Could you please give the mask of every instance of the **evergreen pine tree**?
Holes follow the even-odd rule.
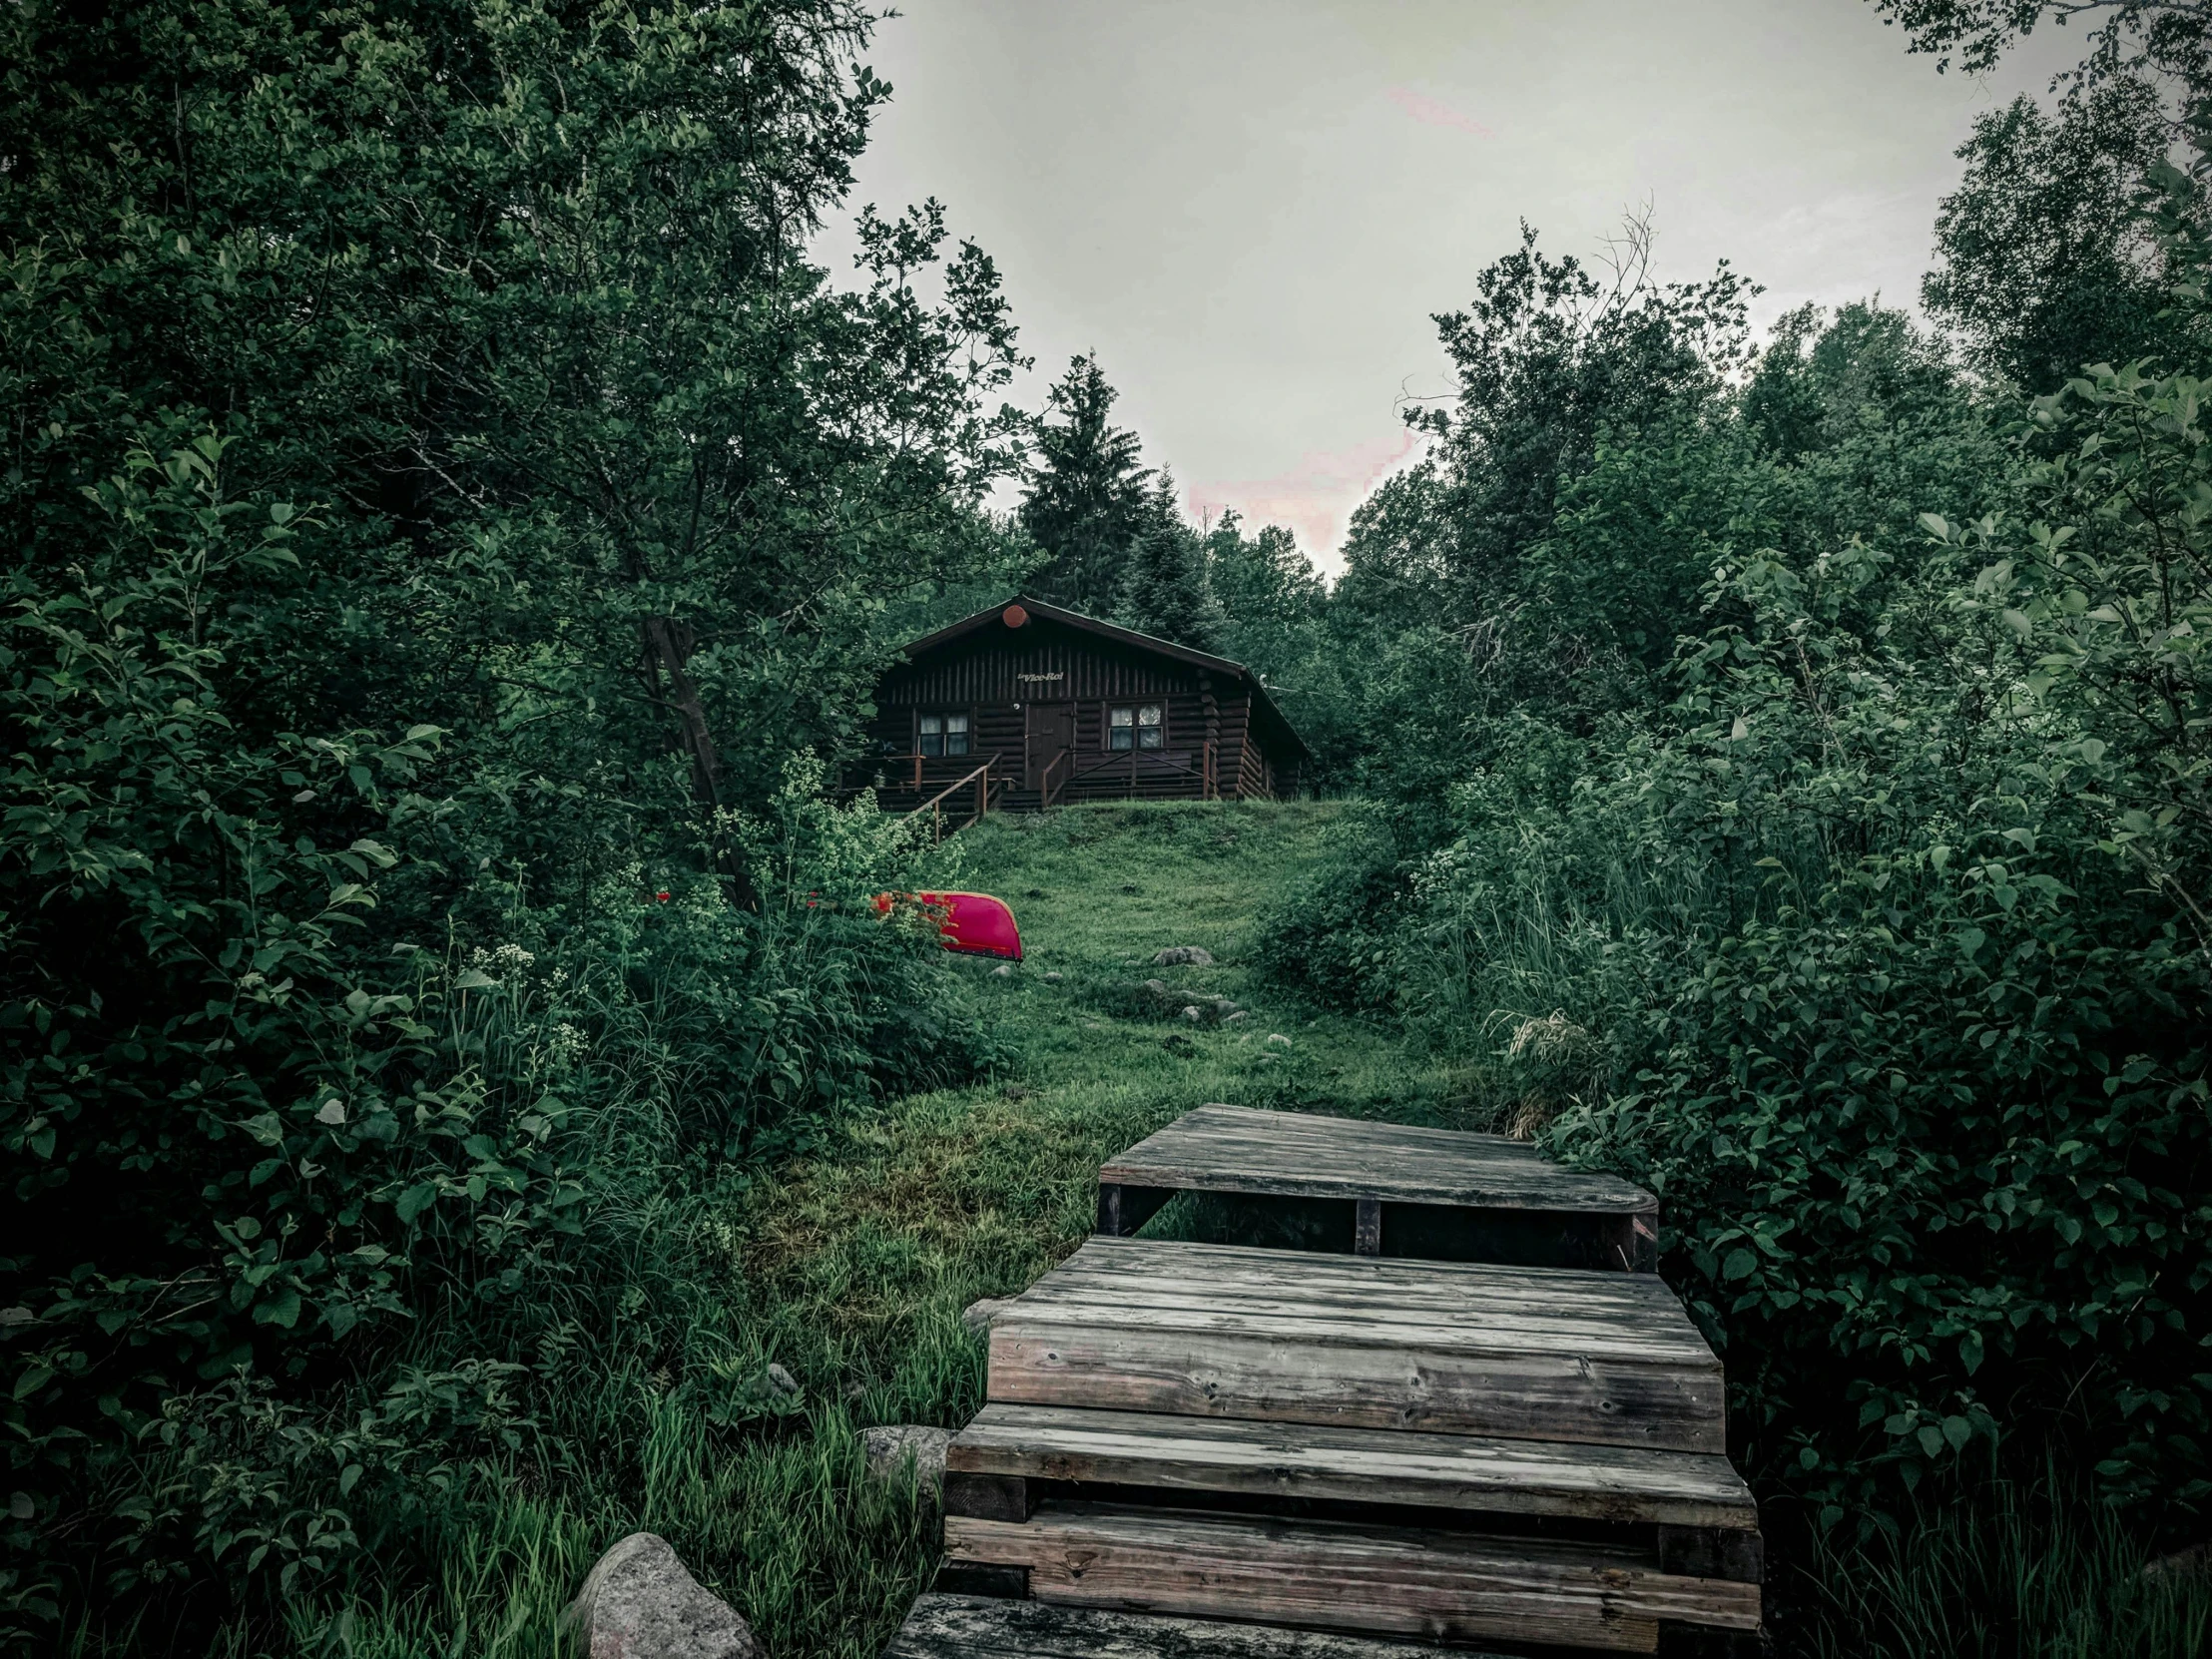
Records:
[[[1146,503],[1145,521],[1130,550],[1116,605],[1116,621],[1145,634],[1209,652],[1221,650],[1227,620],[1211,586],[1205,542],[1182,520],[1174,505],[1172,478],[1163,473]]]
[[[1043,424],[1036,435],[1040,462],[1031,472],[1019,515],[1024,530],[1051,558],[1030,584],[1039,597],[1085,614],[1104,615],[1113,604],[1132,545],[1141,531],[1147,507],[1145,485],[1150,473],[1139,465],[1140,449],[1135,433],[1109,425],[1108,415],[1118,393],[1105,379],[1093,353],[1074,358],[1067,373],[1049,392],[1049,407],[1059,418]]]

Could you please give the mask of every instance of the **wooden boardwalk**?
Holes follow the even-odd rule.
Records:
[[[912,1656],[1024,1651],[1087,1659],[1093,1637],[1124,1657],[1155,1651],[1122,1625],[1082,1634],[1083,1620],[1153,1616],[1178,1655],[1234,1651],[1203,1620],[1304,1631],[1564,1652],[1757,1651],[1762,1557],[1755,1501],[1727,1459],[1722,1367],[1671,1292],[1648,1271],[1260,1249],[1121,1237],[1102,1231],[993,1319],[986,1406],[950,1446],[944,1486],[946,1581],[1058,1609],[1021,1615],[943,1605],[900,1637]],[[1605,1226],[1654,1220],[1651,1198],[1626,1184],[1565,1172],[1507,1141],[1207,1107],[1104,1166],[1101,1188],[1127,1191],[1244,1190],[1300,1198],[1553,1216]],[[1540,1234],[1569,1256],[1598,1233]],[[1394,1167],[1384,1148],[1419,1152]]]
[[[1292,1199],[1347,1208],[1353,1251],[1363,1255],[1457,1256],[1467,1260],[1650,1272],[1656,1265],[1656,1199],[1616,1177],[1567,1171],[1541,1158],[1529,1144],[1500,1137],[1215,1105],[1202,1106],[1110,1161],[1099,1172],[1098,1232],[1111,1236],[1131,1235],[1179,1191]]]
[[[1065,1608],[1044,1602],[934,1593],[923,1596],[885,1654],[885,1659],[1429,1659],[1432,1650],[1412,1645],[1286,1628]],[[1459,1659],[1493,1659],[1482,1654],[1459,1650]]]

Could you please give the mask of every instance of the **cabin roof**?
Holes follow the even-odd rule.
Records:
[[[1274,702],[1259,676],[1240,663],[1017,594],[903,646],[903,654],[910,662],[924,654],[955,643],[1001,621],[1006,608],[1019,604],[1033,620],[1042,620],[1096,636],[1127,647],[1175,660],[1244,683],[1256,712],[1273,728],[1273,735],[1305,756],[1311,751]]]

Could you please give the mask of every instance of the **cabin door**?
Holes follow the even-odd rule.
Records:
[[[1025,707],[1025,788],[1042,792],[1049,785],[1054,794],[1064,789],[1074,762],[1075,710],[1072,704],[1029,704]]]

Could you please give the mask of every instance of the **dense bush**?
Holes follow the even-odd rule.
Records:
[[[1890,1523],[1931,1479],[2060,1462],[2140,1523],[2193,1527],[2212,1491],[2212,722],[2200,645],[2212,607],[2202,383],[2178,363],[2091,366],[2039,401],[1970,380],[1902,314],[1867,305],[1786,315],[1757,354],[1736,352],[1732,288],[1598,291],[1528,246],[1485,274],[1475,308],[1444,323],[1462,382],[1438,452],[1364,508],[1324,624],[1364,651],[1346,681],[1382,687],[1392,656],[1445,641],[1458,664],[1399,694],[1341,772],[1404,804],[1335,881],[1270,919],[1261,946],[1278,975],[1325,999],[1382,1007],[1488,1068],[1500,1122],[1660,1191],[1667,1220],[1663,1264],[1728,1360],[1741,1452],[1771,1490],[1799,1493],[1822,1522]],[[2148,166],[2166,348],[2204,339],[2200,186]],[[1944,233],[1961,248],[2010,200],[1977,182],[1951,203]],[[2111,182],[2068,211],[2103,224]]]
[[[1766,546],[1715,545],[1710,525],[1758,534],[1800,485],[1727,423],[1618,440],[1572,487],[1534,568],[1571,558],[1583,573],[1652,560],[1655,541],[1711,563],[1700,629],[1662,669],[1667,702],[1601,717],[1581,736],[1533,710],[1485,726],[1489,766],[1449,795],[1457,833],[1414,865],[1412,902],[1387,945],[1347,927],[1331,944],[1387,954],[1404,1012],[1444,1041],[1489,1054],[1502,1084],[1563,1155],[1621,1170],[1662,1193],[1668,1219],[1665,1264],[1727,1355],[1746,1448],[1762,1473],[1820,1499],[1831,1519],[1894,1508],[1900,1489],[2003,1447],[2067,1446],[2111,1497],[2170,1513],[2211,1498],[2212,1139],[2205,1032],[2212,1027],[2205,699],[2196,644],[2212,594],[2200,547],[2206,458],[2193,378],[2103,370],[2038,403],[2004,446],[2003,479],[1953,490],[2004,507],[1965,526],[1927,512],[1908,538],[1885,512],[1848,540],[1783,534]],[[1861,419],[1809,468],[1832,479],[1886,427]],[[1705,497],[1769,503],[1765,523],[1748,513],[1661,516]],[[1640,614],[1638,589],[1614,584],[1617,618]],[[1988,454],[1950,419],[1961,454]]]
[[[96,10],[29,4],[7,13],[0,177],[0,516],[11,537],[0,673],[6,803],[0,845],[0,1152],[12,1210],[0,1280],[11,1497],[1,1625],[50,1648],[57,1616],[115,1640],[139,1618],[184,1630],[372,1561],[405,1580],[449,1499],[580,1455],[581,1419],[549,1404],[545,1344],[591,1343],[612,1378],[619,1306],[643,1274],[621,1217],[799,1146],[859,1101],[970,1070],[986,1050],[917,926],[878,922],[865,895],[913,882],[911,847],[867,809],[824,806],[820,766],[859,729],[894,605],[999,570],[1011,548],[979,503],[1013,459],[1014,418],[985,405],[1015,360],[994,272],[971,246],[948,257],[938,209],[861,219],[859,271],[834,283],[803,252],[843,191],[884,88],[853,63],[870,20],[843,0],[703,9],[414,4],[367,10],[147,1]],[[760,1359],[698,1353],[675,1317],[649,1323],[664,1367],[740,1421]]]

